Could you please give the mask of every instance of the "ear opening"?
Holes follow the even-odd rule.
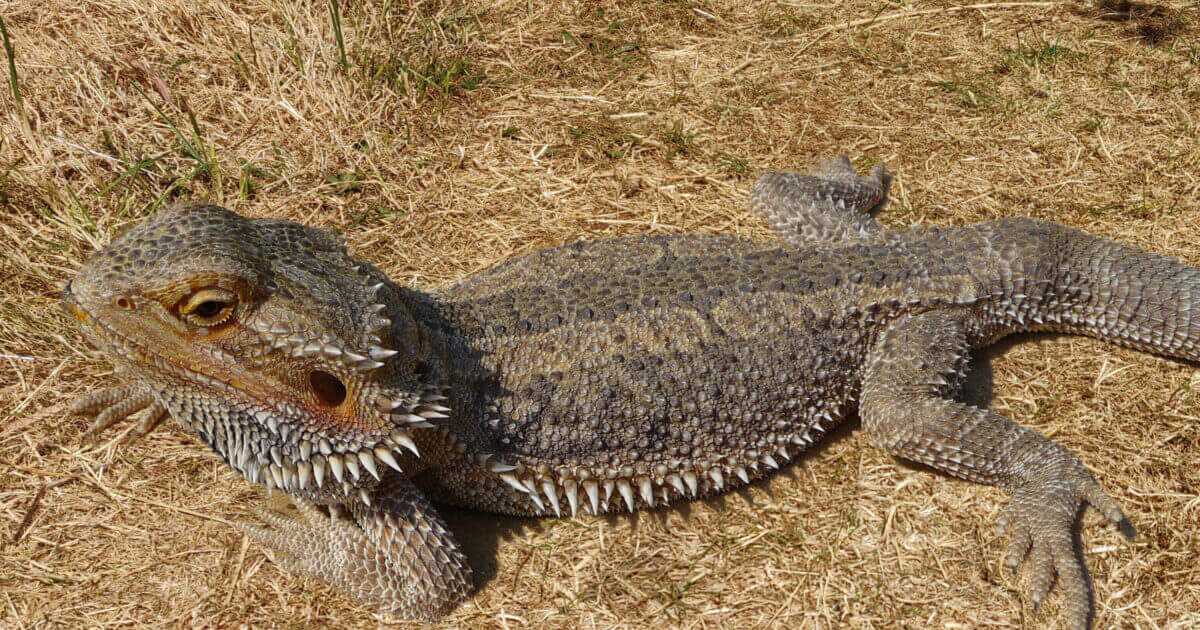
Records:
[[[321,403],[330,407],[337,407],[345,401],[347,394],[346,386],[341,380],[331,373],[320,370],[314,370],[309,374],[308,381],[311,389]]]

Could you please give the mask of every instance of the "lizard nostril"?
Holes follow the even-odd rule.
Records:
[[[332,407],[338,406],[345,400],[347,392],[344,383],[332,374],[319,370],[315,370],[309,374],[309,384],[318,399],[323,403]]]

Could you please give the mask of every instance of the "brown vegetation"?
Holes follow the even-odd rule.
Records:
[[[70,400],[115,378],[56,307],[57,288],[95,247],[173,198],[200,196],[248,214],[284,217],[341,229],[356,250],[404,283],[439,286],[522,252],[567,241],[640,232],[719,231],[769,237],[743,203],[748,186],[761,170],[802,166],[834,151],[888,164],[898,177],[884,222],[954,224],[1020,214],[1052,219],[1200,264],[1200,10],[1193,0],[1146,3],[853,1],[844,3],[676,1],[343,3],[334,15],[325,2],[242,2],[13,0],[0,7],[7,33],[0,172],[0,627],[372,627],[386,621],[336,591],[280,571],[230,523],[248,518],[263,493],[235,476],[196,440],[176,428],[126,442],[127,423],[93,446],[79,440],[87,421],[64,415]],[[1002,493],[906,467],[872,448],[852,426],[767,484],[728,499],[632,518],[525,521],[457,511],[450,516],[486,582],[478,596],[447,619],[450,627],[927,628],[1040,627],[1054,619],[1057,599],[1035,614],[1021,597],[1020,580],[1000,571],[1004,541],[992,525],[1005,501]],[[1083,536],[1103,627],[1182,628],[1200,624],[1200,384],[1192,367],[1080,338],[1040,338],[992,353],[980,373],[994,380],[992,406],[1070,446],[1093,469],[1141,529],[1132,545],[1089,515]]]

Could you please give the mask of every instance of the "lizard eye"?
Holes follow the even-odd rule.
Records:
[[[232,315],[237,302],[237,296],[228,290],[217,288],[206,288],[193,293],[182,303],[179,309],[180,315],[188,322],[205,327],[212,327],[227,322]]]

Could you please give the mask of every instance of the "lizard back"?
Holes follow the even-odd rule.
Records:
[[[536,252],[475,275],[434,295],[478,362],[458,358],[447,363],[475,368],[451,379],[473,383],[455,390],[478,392],[464,426],[454,433],[475,437],[473,449],[494,453],[531,471],[543,470],[558,488],[563,480],[640,488],[639,497],[648,505],[725,488],[726,475],[745,479],[785,462],[833,427],[857,400],[859,367],[878,330],[896,314],[974,302],[981,294],[982,278],[966,273],[965,269],[986,269],[990,248],[985,227],[950,230],[915,229],[871,242],[836,247],[783,245],[717,235],[643,236],[583,242]]]

